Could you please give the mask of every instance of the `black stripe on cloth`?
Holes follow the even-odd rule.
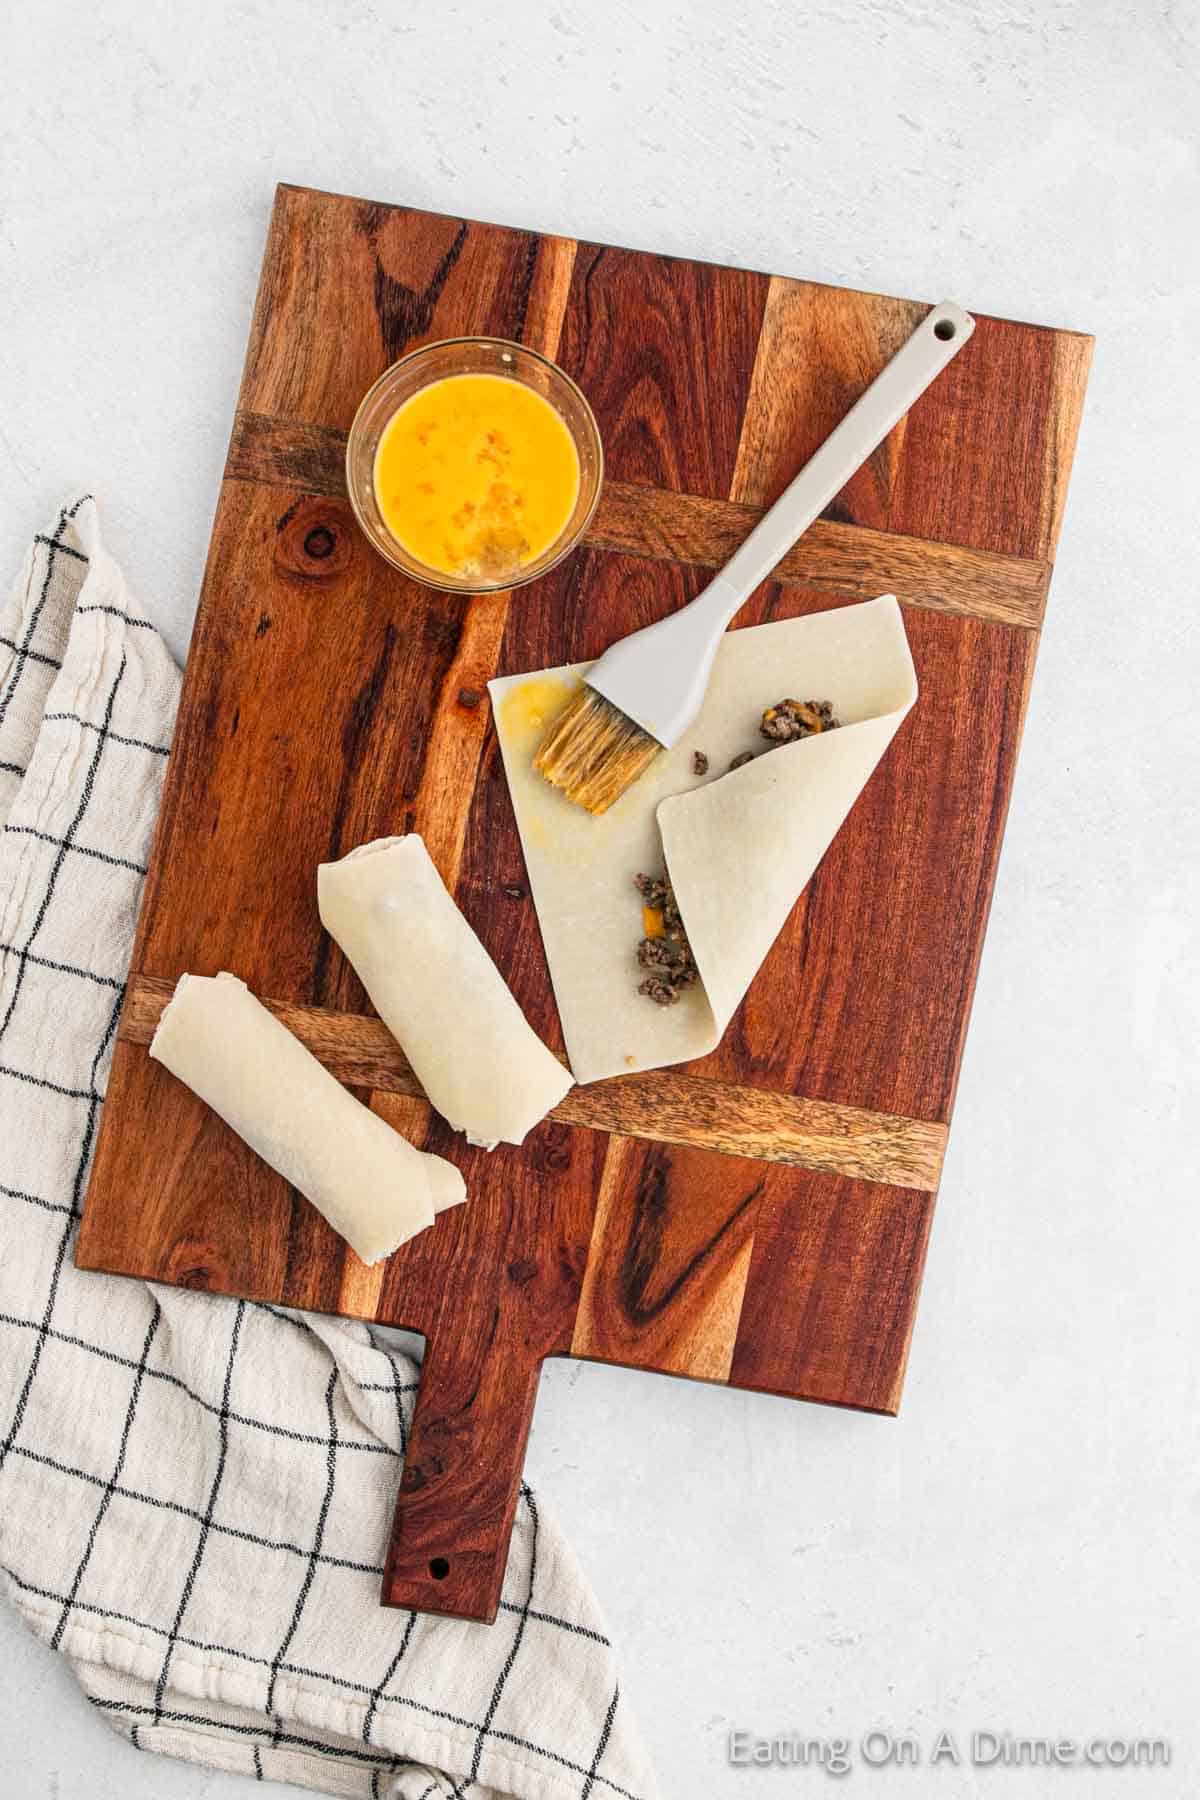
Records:
[[[85,501],[93,497],[89,494],[80,497],[71,507],[60,512],[58,524],[53,537],[39,536],[35,541],[47,547],[46,571],[39,597],[33,610],[23,642],[19,644],[5,636],[0,641],[14,651],[16,660],[11,680],[0,700],[0,723],[1,725],[29,660],[58,670],[62,667],[60,661],[32,650],[32,642],[49,594],[56,554],[60,551],[73,555],[80,554],[61,542],[60,535],[69,519],[73,519]]]
[[[596,1750],[581,1792],[581,1800],[589,1800],[596,1781],[598,1768],[610,1738],[613,1723],[619,1700],[620,1689],[618,1683],[615,1687],[606,1715]]]
[[[131,1391],[112,1475],[106,1484],[72,1583],[50,1642],[50,1648],[57,1650],[93,1553],[98,1535],[105,1518],[125,1464],[129,1440],[145,1375],[147,1362],[162,1317],[161,1306],[152,1296],[152,1316],[144,1338]]]
[[[306,1337],[309,1335],[307,1326],[301,1321],[282,1309],[264,1301],[250,1302],[257,1310],[265,1312],[289,1325]]]
[[[180,1631],[176,1636],[176,1643],[211,1655],[233,1658],[264,1668],[270,1668],[270,1659],[229,1645],[195,1639]],[[125,1624],[163,1638],[171,1636],[167,1628],[123,1612],[77,1599],[75,1610],[79,1613],[88,1613],[113,1622]],[[279,1665],[283,1672],[329,1683],[357,1693],[368,1694],[372,1691],[364,1684],[349,1680],[330,1671],[319,1671],[285,1661]],[[19,1589],[60,1605],[64,1602],[65,1596],[25,1580],[5,1565],[0,1567]]]
[[[72,1185],[70,1212],[61,1232],[41,1323],[8,1431],[0,1448],[0,1471],[2,1471],[22,1426],[30,1392],[37,1374],[56,1302],[60,1280],[76,1218],[80,1209],[84,1177],[88,1166],[100,1103],[95,1087],[100,1063],[116,1030],[121,1004],[119,997],[111,1011],[108,1023],[95,1052],[90,1071],[88,1110]]]
[[[573,1774],[586,1777],[588,1769],[537,1743],[500,1730],[492,1730],[493,1738],[543,1757]],[[329,1671],[282,1661],[281,1672],[343,1688],[354,1693],[368,1695],[375,1690]],[[426,1704],[406,1695],[394,1695],[387,1698],[387,1705],[409,1708],[434,1719],[472,1731],[481,1729],[478,1722]],[[176,1642],[209,1654],[227,1656],[265,1668],[271,1667],[268,1659],[227,1645],[203,1642],[178,1633]],[[170,1635],[165,1628],[125,1613],[78,1601],[75,1610],[145,1630],[154,1635],[165,1637]],[[5,1566],[4,1572],[20,1589],[58,1604],[62,1603],[62,1595],[30,1583]],[[626,1800],[638,1800],[637,1796],[598,1772],[594,1781]],[[531,1608],[530,1619],[539,1616]]]
[[[507,1681],[518,1656],[523,1642],[536,1580],[539,1521],[536,1504],[531,1489],[523,1481],[521,1489],[521,1496],[528,1510],[532,1526],[528,1582],[524,1606],[521,1611],[511,1647],[496,1681],[486,1715],[477,1735],[472,1761],[468,1785],[478,1780],[485,1739],[489,1735]],[[454,1800],[460,1800],[465,1786],[460,1783],[454,1788]]]
[[[274,1712],[274,1700],[280,1665],[294,1640],[316,1571],[336,1482],[338,1438],[335,1399],[338,1374],[336,1364],[330,1373],[325,1396],[329,1432],[326,1458],[327,1480],[319,1511],[313,1545],[285,1636],[272,1662],[264,1708],[269,1712]],[[276,1714],[275,1721],[276,1734],[282,1731],[282,1721]],[[279,1742],[277,1734],[272,1741]]]
[[[0,1324],[45,1334],[49,1339],[77,1348],[122,1368],[137,1369],[136,1360],[77,1335],[5,1312],[0,1312]],[[610,1648],[612,1643],[606,1635],[577,1622],[501,1599],[500,1610],[512,1613],[526,1613],[529,1619]],[[323,1435],[303,1432],[229,1409],[228,1422],[286,1440],[325,1446],[329,1440]],[[146,1368],[146,1377],[175,1387],[201,1409],[219,1418],[222,1408],[202,1396],[172,1370]],[[338,1440],[339,1450],[395,1456],[389,1446],[342,1436]],[[120,1488],[122,1496],[147,1505],[168,1507],[198,1521],[203,1515],[127,1488]],[[66,1214],[71,1210],[66,1204],[50,1202],[0,1185],[0,1194]],[[333,1559],[321,1554],[320,1563],[380,1577],[384,1566]],[[296,1555],[305,1554],[298,1546],[254,1537],[244,1533],[229,1533],[227,1528],[214,1523],[216,1532],[242,1536],[265,1547],[282,1549]],[[57,1471],[90,1480],[99,1479],[60,1463],[52,1464]],[[379,1695],[390,1676],[377,1688],[362,1687],[363,1693]],[[400,1384],[407,1390],[417,1383]],[[359,1384],[383,1388],[385,1384]]]
[[[264,1747],[270,1747],[263,1733],[264,1727],[247,1725],[225,1720],[216,1720],[209,1716],[166,1709],[156,1715],[155,1709],[118,1700],[87,1695],[92,1704],[100,1710],[128,1716],[152,1716],[155,1726],[163,1721],[204,1727],[213,1730],[260,1738]],[[330,1758],[390,1769],[396,1766],[399,1759],[382,1752],[374,1755],[348,1747],[342,1748],[310,1739],[294,1733],[284,1733],[279,1740],[282,1745],[312,1750]]]
[[[90,561],[89,556],[56,538],[41,534],[35,534],[33,541],[67,555],[87,565]]]
[[[280,1740],[281,1745],[309,1748],[329,1757],[389,1768],[395,1767],[400,1759],[364,1750],[336,1747],[285,1732]],[[500,1740],[539,1756],[572,1773],[586,1775],[584,1767],[536,1742],[496,1730],[492,1735]],[[164,1709],[160,1718],[168,1722],[197,1725],[252,1736],[260,1732],[262,1728]],[[88,1696],[96,1707],[119,1714],[149,1716],[153,1708]],[[399,1702],[443,1721],[475,1729],[473,1722],[405,1698]],[[596,1781],[624,1800],[640,1800],[631,1791],[601,1775],[596,1775]]]
[[[18,688],[31,653],[31,645],[48,598],[54,569],[55,556],[59,546],[57,539],[66,522],[65,510],[60,515],[54,538],[43,540],[49,546],[44,577],[39,596],[32,610],[23,640],[20,644],[12,643],[15,659],[11,677],[0,699],[0,725],[4,721],[11,701]]]
[[[64,841],[55,858],[27,941],[18,951],[18,973],[5,1016],[0,1025],[0,1040],[2,1040],[12,1020],[24,980],[26,958],[46,920],[69,846],[81,824],[94,792],[96,777],[103,753],[117,695],[127,667],[126,655],[122,654],[120,665],[110,688],[104,711],[104,722],[85,776],[79,802]]]
[[[130,1736],[130,1741],[135,1749],[141,1751],[143,1747],[140,1742],[139,1735],[139,1726],[135,1724],[131,1727]]]
[[[0,761],[0,771],[12,774],[22,778],[26,774],[26,769],[20,765],[14,762],[4,761]]]
[[[147,869],[142,864],[58,837],[31,826],[8,824],[5,828],[6,832],[32,837],[40,841],[62,849],[100,861],[114,867],[122,868],[139,875],[145,875]]]
[[[239,1300],[232,1328],[224,1379],[221,1411],[219,1417],[219,1447],[217,1464],[193,1559],[187,1575],[167,1645],[156,1688],[153,1716],[156,1725],[160,1722],[164,1697],[174,1645],[185,1615],[212,1527],[213,1515],[225,1468],[228,1446],[228,1415],[230,1395],[239,1339],[245,1312],[245,1302]]]
[[[43,957],[31,952],[26,952],[26,961],[34,966],[44,968],[56,972],[69,974],[123,993],[125,983],[114,977],[108,976],[74,965]],[[20,953],[15,945],[0,942],[0,954],[18,956]]]
[[[410,1612],[406,1621],[400,1644],[377,1687],[372,1691],[365,1715],[362,1735],[364,1743],[369,1743],[375,1717],[381,1700],[407,1652],[416,1623],[416,1612]],[[403,1395],[420,1384],[400,1382],[401,1369],[396,1360],[387,1352],[394,1394],[402,1458],[407,1455],[408,1440]],[[383,1388],[384,1384],[369,1384],[373,1387]]]
[[[326,1670],[317,1670],[285,1660],[278,1665],[283,1673],[326,1682],[368,1697],[379,1696],[377,1705],[397,1698],[382,1693],[382,1683],[373,1687]],[[180,1632],[176,1638],[177,1643],[214,1655],[245,1661],[266,1668],[270,1668],[270,1660],[227,1644],[198,1640]],[[167,1628],[129,1614],[78,1600],[74,1610],[129,1625],[162,1637],[170,1636]],[[601,1635],[562,1619],[530,1609],[528,1618],[584,1635],[608,1648],[609,1640]],[[16,1454],[29,1456],[30,1460],[47,1463],[58,1472],[76,1476],[96,1486],[102,1486],[101,1478],[19,1449]],[[5,1572],[18,1587],[60,1605],[64,1599],[63,1595],[28,1582],[6,1567]],[[184,1512],[186,1516],[198,1520],[202,1515],[190,1509],[178,1508],[119,1486],[117,1492],[123,1497]],[[251,1538],[253,1543],[299,1555],[305,1554],[296,1546]],[[363,1566],[363,1572],[376,1578],[382,1576],[383,1570],[381,1565],[372,1568]],[[502,1611],[520,1611],[515,1603],[502,1603]],[[342,1566],[338,1560],[322,1556],[321,1563]],[[215,1524],[212,1529],[220,1535],[223,1528]],[[470,1721],[460,1721],[476,1728]]]
[[[573,1774],[584,1776],[587,1772],[583,1766],[545,1746],[523,1738],[518,1735],[494,1728],[490,1735],[499,1742],[505,1743],[537,1755]],[[597,1773],[594,1781],[625,1800],[637,1800],[636,1796],[619,1784],[604,1775]]]
[[[328,1440],[320,1434],[302,1432],[232,1410],[228,1414],[230,1422],[290,1441],[325,1446]],[[134,1369],[138,1367],[136,1360],[106,1347],[95,1344],[75,1334],[48,1327],[44,1334],[50,1339],[88,1352],[119,1367]],[[148,1368],[145,1372],[147,1378],[165,1383],[177,1389],[201,1409],[217,1417],[221,1408],[199,1394],[171,1370]],[[338,1446],[345,1450],[394,1457],[396,1453],[389,1446],[365,1440],[341,1438]],[[54,1203],[0,1186],[0,1193],[55,1212],[68,1213],[71,1209],[64,1203]],[[0,1324],[38,1332],[44,1329],[35,1321],[0,1312]]]
[[[306,1561],[311,1552],[298,1544],[268,1538],[242,1528],[231,1526],[214,1519],[207,1521],[207,1530],[213,1534],[226,1536],[262,1549],[282,1551]],[[202,1526],[206,1525],[206,1515],[195,1508],[118,1483],[116,1493],[122,1498],[185,1518]],[[14,1443],[11,1448],[11,1454],[97,1487],[105,1485],[103,1478],[89,1471],[61,1461],[45,1453]],[[323,1552],[318,1559],[321,1565],[377,1579],[383,1574],[382,1566],[334,1556]],[[265,1658],[264,1666],[271,1666]]]
[[[61,669],[62,665],[61,661],[45,654],[28,649],[24,653],[24,660],[52,668],[57,671]],[[14,640],[4,634],[0,634],[0,645],[20,654],[22,649]]]
[[[325,1435],[300,1431],[232,1410],[228,1414],[230,1422],[295,1442],[324,1446],[328,1443]],[[49,1338],[83,1350],[121,1367],[134,1369],[138,1366],[135,1359],[71,1333],[51,1327],[46,1331]],[[146,1377],[175,1386],[198,1406],[215,1417],[220,1415],[220,1406],[202,1396],[173,1371],[148,1367]],[[351,1438],[339,1438],[339,1448],[395,1458],[396,1453],[386,1444]],[[68,1212],[66,1204],[49,1202],[0,1185],[0,1193],[54,1211]],[[0,1311],[0,1324],[36,1331],[43,1329],[34,1321]]]
[[[0,1184],[0,1195],[55,1213],[69,1214],[71,1209],[67,1203],[50,1201],[36,1195]],[[23,1324],[34,1330],[40,1329],[34,1321],[6,1320],[4,1315],[0,1315],[0,1322],[6,1322]],[[59,1335],[52,1332],[52,1336]]]
[[[5,1064],[0,1064],[0,1077],[7,1077],[44,1090],[57,1093],[63,1097],[89,1101],[97,1097],[87,1090],[70,1088],[41,1076],[36,1076],[29,1072],[17,1069]]]
[[[160,757],[168,757],[170,753],[169,746],[158,745],[146,740],[127,736],[111,730],[108,734],[110,742],[145,750]],[[45,721],[62,722],[73,722],[91,731],[99,732],[102,727],[74,712],[68,711],[45,712],[43,716]]]
[[[568,1633],[581,1637],[607,1648],[611,1648],[611,1640],[602,1633],[573,1621],[532,1608],[519,1605],[514,1602],[501,1600],[500,1610],[512,1613],[520,1612],[533,1622],[548,1624]]]
[[[120,608],[102,603],[89,604],[75,608],[77,615],[101,613],[118,618],[130,626],[141,629],[153,630],[157,629],[150,620],[137,617]]]
[[[264,1780],[263,1768],[261,1758],[260,1749],[257,1743],[253,1745],[253,1760],[256,1780],[260,1782]],[[377,1777],[374,1774],[372,1778],[374,1786]]]
[[[393,1387],[400,1442],[400,1454],[402,1458],[407,1456],[408,1444],[407,1424],[402,1396],[420,1384],[401,1383],[399,1365],[389,1356],[389,1364],[393,1378]]]
[[[410,1612],[406,1621],[400,1645],[390,1663],[381,1681],[371,1693],[363,1724],[362,1734],[363,1742],[368,1744],[376,1713],[392,1678],[406,1654],[412,1637],[416,1622],[416,1612]]]

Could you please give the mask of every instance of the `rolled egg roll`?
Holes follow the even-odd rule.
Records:
[[[291,1032],[264,1007],[240,979],[224,971],[213,978],[182,974],[156,1029],[148,1052],[201,1098],[275,1171],[307,1197],[366,1264],[377,1262],[432,1222],[436,1211],[465,1197],[463,1175],[445,1159],[421,1152],[344,1088]]]
[[[418,833],[370,842],[318,870],[318,899],[322,922],[353,965],[378,1013],[401,1046],[434,1108],[472,1143],[491,1150],[500,1141],[518,1144],[573,1085],[573,1078],[531,1028],[503,978],[444,885]]]

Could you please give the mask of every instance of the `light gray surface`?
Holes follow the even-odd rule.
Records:
[[[1169,1772],[855,1771],[854,1786],[904,1795],[1189,1794],[1196,1790],[1198,1464],[1195,1299],[1197,900],[1195,332],[1200,304],[1197,19],[1194,6],[1005,0],[969,7],[834,1],[673,5],[220,5],[153,8],[124,1],[34,8],[11,43],[1,124],[0,559],[7,567],[80,481],[99,486],[111,545],[180,647],[199,582],[274,181],[280,179],[934,299],[1096,332],[1098,350],[899,1424],[587,1366],[549,1365],[535,1424],[529,1469],[564,1516],[603,1599],[667,1793],[712,1799],[821,1788],[826,1778],[726,1770],[726,1729],[829,1733],[994,1726],[1025,1734],[1166,1734],[1176,1746]],[[240,1783],[133,1753],[90,1714],[53,1658],[0,1611],[0,1760],[6,1797],[234,1796]]]

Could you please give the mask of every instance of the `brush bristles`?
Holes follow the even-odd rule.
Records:
[[[596,816],[603,813],[640,777],[662,746],[611,701],[585,685],[575,694],[550,727],[534,759],[534,767],[573,802]]]

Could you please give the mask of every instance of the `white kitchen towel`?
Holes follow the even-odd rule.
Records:
[[[69,1659],[89,1699],[134,1746],[339,1795],[645,1800],[655,1785],[618,1688],[612,1653],[592,1595],[551,1516],[527,1487],[522,1492],[499,1618],[492,1628],[381,1609],[378,1588],[418,1369],[356,1324],[77,1271],[72,1256],[178,695],[179,673],[101,543],[94,502],[81,498],[34,544],[0,620],[0,1555],[1,1583],[35,1632]]]

